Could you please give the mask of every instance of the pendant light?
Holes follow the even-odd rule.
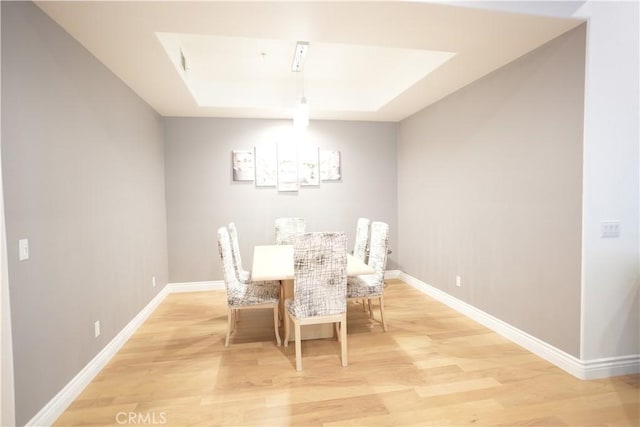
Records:
[[[309,125],[309,109],[307,101],[304,95],[304,82],[303,84],[303,92],[299,102],[296,106],[293,119],[294,123],[294,128],[299,129],[306,129]]]
[[[309,47],[309,42],[299,41],[298,40],[294,54],[292,66],[292,72],[301,72],[302,82],[302,95],[295,108],[293,119],[295,129],[306,129],[309,125],[309,109],[306,97],[304,91],[304,62],[307,51]]]

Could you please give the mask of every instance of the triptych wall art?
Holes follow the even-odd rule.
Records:
[[[255,187],[276,187],[279,192],[293,192],[298,191],[299,187],[310,186],[319,186],[321,181],[340,181],[341,177],[340,151],[321,150],[317,147],[312,147],[290,143],[258,145],[252,150],[232,150],[232,161],[233,181],[255,181]]]

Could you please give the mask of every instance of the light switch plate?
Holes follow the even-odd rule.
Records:
[[[616,238],[620,236],[620,221],[601,221],[601,238]]]
[[[18,243],[19,243],[19,261],[29,260],[29,252],[28,239],[20,239]]]

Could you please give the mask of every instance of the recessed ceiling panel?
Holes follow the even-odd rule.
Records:
[[[413,49],[329,43],[309,41],[309,47],[302,72],[292,72],[291,65],[297,40],[278,40],[217,36],[207,36],[171,33],[157,33],[158,38],[197,104],[201,107],[268,108],[291,109],[304,92],[312,110],[325,111],[376,111],[381,108],[455,55],[456,53]]]

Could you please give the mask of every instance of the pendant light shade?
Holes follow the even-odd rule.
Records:
[[[295,109],[293,118],[294,122],[294,128],[299,129],[306,129],[309,125],[309,110],[306,98],[302,97],[299,102]]]

